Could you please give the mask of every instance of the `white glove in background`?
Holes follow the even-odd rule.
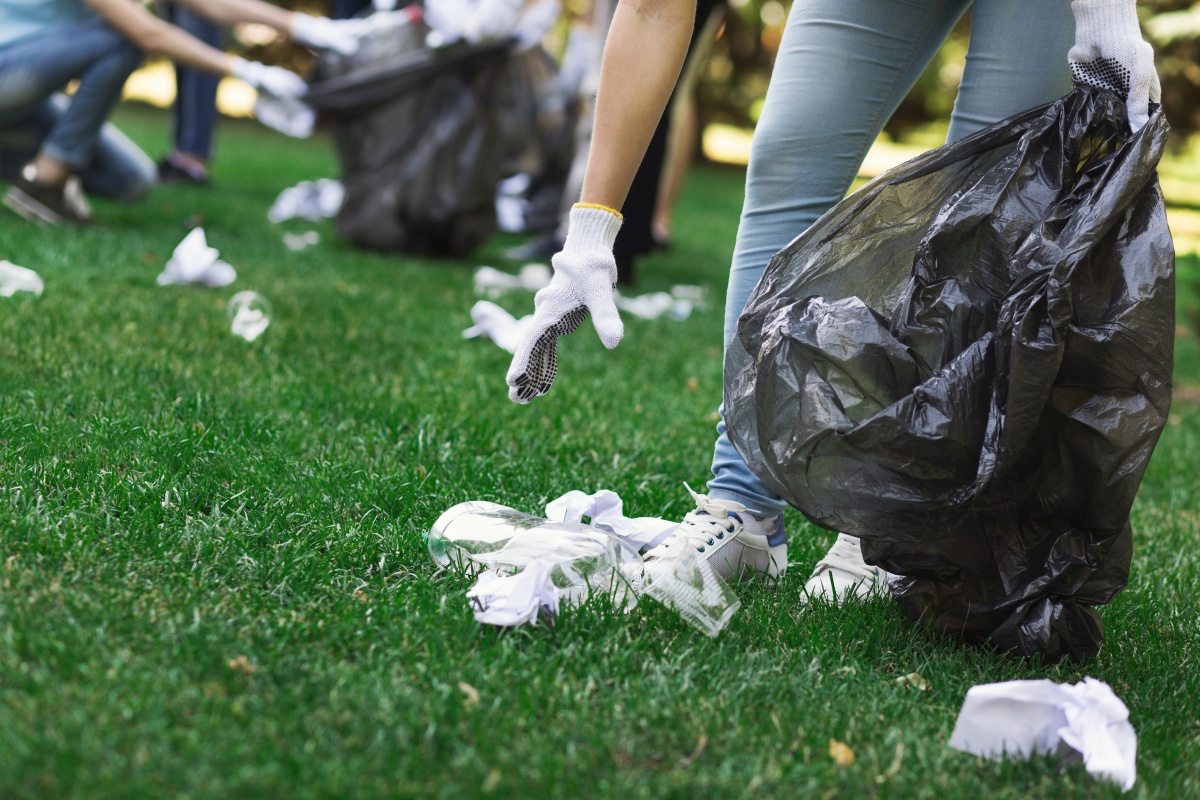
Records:
[[[281,99],[296,100],[307,94],[308,88],[306,82],[296,74],[284,69],[246,60],[239,57],[233,57],[231,65],[231,74],[245,81],[257,90],[265,92]]]
[[[291,18],[290,36],[296,42],[319,50],[331,50],[345,56],[351,55],[357,51],[360,39],[369,29],[365,19],[332,20],[324,17],[316,17],[301,13],[294,13]]]
[[[1071,5],[1076,21],[1076,42],[1069,52],[1068,58],[1075,84],[1111,90],[1126,99],[1128,117],[1132,131],[1138,130],[1149,120],[1149,103],[1159,103],[1161,94],[1159,78],[1155,70],[1153,49],[1142,37],[1137,16],[1135,0],[1074,0]]]
[[[424,13],[425,21],[439,36],[439,44],[448,44],[461,40],[474,44],[489,40],[504,38],[512,33],[521,15],[524,0],[427,0]]]
[[[623,219],[612,212],[597,207],[577,206],[570,211],[568,235],[562,251],[552,258],[554,273],[550,285],[536,293],[534,320],[516,351],[506,378],[510,399],[523,404],[549,391],[557,372],[557,339],[574,331],[590,313],[597,333],[606,348],[613,349],[622,339],[623,326],[614,298],[617,270],[612,248]]]

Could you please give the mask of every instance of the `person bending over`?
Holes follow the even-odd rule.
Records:
[[[294,73],[227,55],[152,14],[137,0],[0,0],[0,176],[12,181],[3,202],[24,217],[50,223],[85,223],[91,220],[84,193],[128,201],[145,195],[155,184],[156,167],[141,150],[106,120],[119,98],[126,79],[148,52],[217,75],[237,75],[259,90],[285,97],[300,97],[307,85]],[[310,47],[352,51],[360,29],[358,21],[341,22],[289,12],[260,0],[176,0],[180,4],[224,26],[243,21],[266,24]],[[58,93],[72,81],[79,81],[71,99]]]
[[[869,147],[962,15],[972,9],[969,49],[947,136],[951,141],[1069,92],[1072,82],[1123,90],[1134,130],[1147,122],[1149,103],[1160,99],[1151,47],[1142,40],[1133,0],[796,0],[791,9],[753,142],[727,293],[724,347],[737,346],[736,321],[771,257],[846,194]],[[535,322],[515,354],[507,376],[511,398],[523,404],[548,391],[557,372],[556,337],[572,332],[589,314],[605,347],[613,348],[624,332],[612,295],[617,273],[612,252],[630,182],[678,76],[694,21],[696,0],[621,0],[607,39],[581,201],[572,209],[565,245],[553,258],[554,280],[535,297]],[[648,561],[695,549],[723,576],[779,579],[787,567],[787,542],[781,513],[785,503],[754,474],[729,442],[723,419],[718,425],[708,496],[693,493],[696,504],[670,539],[645,555]],[[883,585],[883,572],[863,562],[857,539],[841,533],[806,585],[807,595],[837,600],[847,595],[868,596]]]

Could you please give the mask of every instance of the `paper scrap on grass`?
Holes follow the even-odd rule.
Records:
[[[590,495],[578,490],[573,490],[550,502],[545,509],[546,519],[563,522],[580,523],[586,516],[589,524],[618,536],[640,552],[644,552],[655,547],[668,537],[678,526],[678,522],[651,517],[628,518],[623,513],[623,502],[618,494],[609,490],[600,490]]]
[[[220,260],[218,250],[208,245],[203,227],[195,227],[175,249],[162,272],[157,279],[158,285],[174,285],[197,284],[213,288],[225,286],[236,280],[236,272],[230,264]]]
[[[689,317],[694,309],[699,305],[702,294],[698,291],[700,287],[679,285],[672,287],[672,292],[655,292],[633,297],[626,297],[617,292],[615,301],[618,308],[642,319],[652,320],[666,315],[677,321],[683,321]]]
[[[281,192],[268,212],[269,222],[277,223],[296,218],[312,221],[335,217],[340,210],[344,197],[344,186],[340,181],[329,179],[319,179],[315,181],[302,181],[295,186],[285,189]]]
[[[285,232],[282,237],[285,245],[290,251],[297,252],[306,249],[319,243],[320,237],[316,231],[309,230],[302,233]]]
[[[16,265],[6,260],[0,260],[0,297],[11,297],[18,291],[29,292],[40,296],[44,289],[44,284],[41,278],[33,270]]]
[[[261,123],[290,137],[297,138],[310,138],[315,125],[316,112],[300,99],[279,97],[265,92],[259,92],[254,107],[254,116]]]
[[[482,300],[475,303],[470,312],[471,317],[474,324],[462,333],[463,338],[487,337],[509,353],[514,353],[518,345],[533,322],[533,315],[527,315],[518,320],[501,307],[489,301]]]
[[[552,616],[557,613],[559,605],[559,593],[551,579],[553,564],[538,560],[530,563],[519,573],[508,575],[501,575],[492,570],[484,570],[466,595],[474,609],[474,618],[480,623],[509,627],[536,623],[540,613]]]
[[[265,298],[253,291],[241,291],[232,296],[227,305],[227,313],[231,321],[231,332],[251,343],[266,330],[270,323],[270,308]]]
[[[535,292],[548,285],[552,277],[552,270],[548,265],[536,263],[524,264],[516,275],[499,270],[489,266],[480,266],[474,274],[474,289],[476,294],[485,295],[494,299],[513,289],[520,289]]]
[[[1081,758],[1089,774],[1109,779],[1128,791],[1135,783],[1137,739],[1125,705],[1104,682],[1089,677],[1076,684],[1058,684],[1048,679],[1013,681],[975,686],[968,691],[949,743],[950,747],[993,759],[1009,755],[1027,759],[1034,754],[1063,754]]]

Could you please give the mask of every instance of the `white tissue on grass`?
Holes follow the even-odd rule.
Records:
[[[290,219],[298,218],[310,221],[315,221],[336,216],[340,210],[344,197],[344,187],[340,181],[329,179],[319,179],[315,181],[303,181],[282,191],[268,212],[268,220],[275,224]]]
[[[41,278],[33,270],[13,264],[6,260],[0,260],[0,297],[11,297],[18,291],[29,292],[40,296],[44,289],[44,284]]]
[[[526,624],[536,624],[539,614],[552,616],[558,612],[560,594],[551,577],[553,563],[535,559],[520,572],[513,574],[501,574],[491,570],[485,570],[479,574],[476,582],[467,593],[467,598],[472,604],[476,621],[485,624],[510,627]]]
[[[516,275],[499,270],[489,266],[480,266],[474,274],[474,290],[476,294],[485,295],[493,300],[510,290],[518,289],[535,292],[548,285],[552,277],[552,271],[549,265],[534,263],[524,264]]]
[[[1049,680],[1012,681],[975,686],[968,691],[949,743],[951,747],[979,756],[998,758],[1009,755],[1025,758],[1037,754],[1066,754],[1080,757],[1089,773],[1109,779],[1128,791],[1135,783],[1137,739],[1125,705],[1104,682],[1089,677],[1076,684],[1058,684]]]
[[[290,251],[297,252],[319,243],[320,237],[318,233],[312,230],[301,233],[284,232],[283,237],[283,242]]]
[[[162,272],[157,279],[158,285],[171,285],[198,284],[212,288],[225,286],[236,280],[236,272],[231,265],[219,259],[219,251],[207,244],[203,228],[195,227],[175,249]]]
[[[607,490],[600,490],[590,495],[578,490],[573,490],[550,502],[545,509],[546,518],[553,521],[578,523],[587,518],[588,524],[616,535],[642,553],[654,548],[669,536],[678,526],[677,522],[651,517],[627,518],[623,513],[623,501],[617,493]]]
[[[270,324],[270,305],[261,295],[252,291],[243,291],[235,294],[228,302],[226,311],[231,323],[231,329],[234,334],[250,342],[258,338]]]
[[[489,301],[482,300],[475,303],[470,312],[471,317],[474,324],[462,333],[463,338],[487,337],[509,353],[514,353],[533,321],[533,315],[527,315],[518,320],[501,307]]]
[[[315,125],[316,112],[300,99],[279,97],[265,92],[260,92],[257,97],[253,112],[256,119],[263,124],[290,137],[297,138],[309,138],[312,134]]]

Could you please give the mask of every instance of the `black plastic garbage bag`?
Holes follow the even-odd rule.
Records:
[[[497,68],[509,58],[507,43],[479,46],[459,45],[434,51],[424,45],[427,28],[417,22],[392,29],[380,29],[367,36],[360,53],[349,59],[330,54],[322,63],[307,100],[329,119],[342,169],[345,198],[336,222],[339,233],[356,246],[421,254],[462,256],[481,243],[495,228],[494,200],[504,148],[497,124],[497,87],[502,75]]]
[[[1174,252],[1155,170],[1169,131],[1160,109],[1136,135],[1130,135],[1123,103],[1113,94],[1078,88],[1054,103],[1025,112],[901,166],[846,199],[773,258],[743,313],[726,365],[726,416],[730,438],[750,466],[766,483],[818,525],[862,537],[864,559],[897,575],[890,589],[907,613],[947,633],[1031,656],[1084,658],[1100,648],[1103,630],[1095,607],[1110,602],[1127,584],[1133,545],[1128,512],[1169,410],[1174,336]]]

